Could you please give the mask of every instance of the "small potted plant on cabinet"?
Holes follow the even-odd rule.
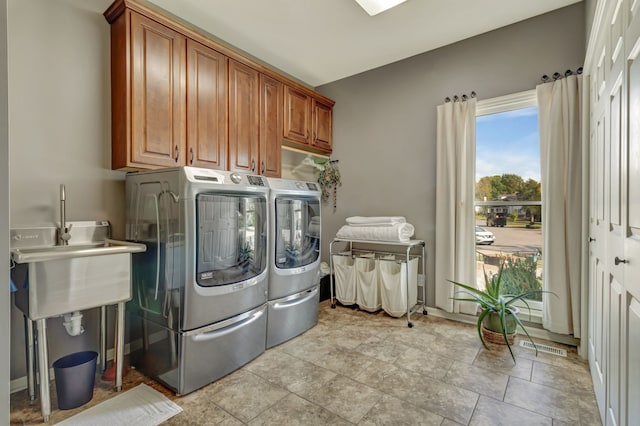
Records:
[[[450,280],[449,281],[463,289],[456,293],[463,293],[471,297],[454,297],[454,300],[475,302],[479,304],[481,310],[478,316],[477,325],[477,330],[483,346],[488,349],[486,342],[501,344],[506,344],[515,363],[516,360],[511,347],[514,341],[517,327],[522,329],[531,343],[536,346],[519,317],[519,310],[515,305],[519,300],[531,311],[526,299],[545,290],[530,290],[517,294],[503,294],[501,286],[504,263],[500,264],[497,274],[489,275],[484,270],[484,275],[486,288],[483,290]]]

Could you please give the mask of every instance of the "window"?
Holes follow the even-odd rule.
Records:
[[[525,291],[542,289],[542,210],[540,176],[540,156],[538,130],[538,111],[535,90],[524,92],[478,102],[476,117],[476,188],[475,195],[477,283],[481,288],[484,284],[484,273],[491,274],[497,272],[499,265],[504,264],[503,283],[508,293],[515,294]],[[540,294],[527,301],[532,309],[532,321],[540,321],[542,306]],[[526,311],[523,318],[528,319],[526,304],[522,304]]]

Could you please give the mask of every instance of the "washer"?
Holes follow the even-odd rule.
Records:
[[[264,352],[266,339],[268,260],[268,184],[265,177],[190,167],[129,174],[126,179],[127,208],[127,240],[146,243],[147,251],[139,256],[134,256],[132,272],[133,300],[128,304],[132,365],[180,394],[185,394],[210,383],[238,368]]]
[[[321,222],[321,192],[317,183],[274,178],[268,178],[270,192],[270,233],[271,239],[268,295],[267,348],[280,344],[300,334],[316,325],[318,320],[320,250]]]

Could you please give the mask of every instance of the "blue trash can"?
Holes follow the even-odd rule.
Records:
[[[68,355],[56,360],[53,364],[56,386],[56,391],[59,409],[66,410],[76,408],[92,400],[95,381],[96,364],[98,353],[94,351],[83,351]]]

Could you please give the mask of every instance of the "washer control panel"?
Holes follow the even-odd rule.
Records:
[[[247,178],[250,185],[257,186],[262,186],[262,187],[266,186],[263,176],[247,175]]]

